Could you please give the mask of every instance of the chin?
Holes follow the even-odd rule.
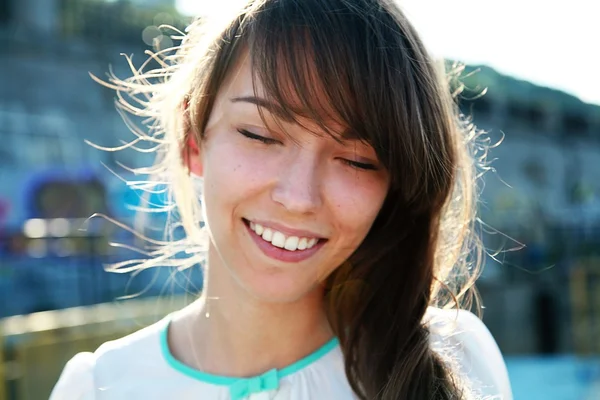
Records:
[[[302,284],[289,277],[267,277],[260,279],[255,276],[251,281],[246,281],[243,286],[248,293],[253,297],[259,300],[269,303],[278,303],[280,304],[297,302],[310,295],[319,287],[317,282]]]

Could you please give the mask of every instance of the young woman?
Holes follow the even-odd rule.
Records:
[[[176,53],[158,59],[162,67],[124,81],[112,80],[125,109],[156,121],[142,138],[156,144],[159,156],[153,172],[170,182],[178,216],[186,231],[186,239],[170,244],[176,250],[193,254],[187,265],[203,262],[205,279],[203,291],[195,303],[134,334],[100,347],[96,352],[76,355],[67,365],[50,398],[60,399],[447,399],[492,398],[512,399],[503,358],[490,334],[477,316],[457,309],[476,276],[478,249],[472,249],[475,200],[473,151],[476,134],[459,119],[444,77],[427,53],[417,34],[394,2],[385,0],[252,0],[231,18],[194,22]],[[141,263],[140,268],[159,265],[168,255]]]

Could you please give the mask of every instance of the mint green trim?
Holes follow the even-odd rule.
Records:
[[[337,337],[336,336],[317,350],[304,358],[280,370],[279,371],[279,376],[282,378],[290,375],[296,373],[312,364],[332,350],[338,345],[339,341]]]
[[[170,323],[171,316],[170,315],[165,320],[160,335],[160,345],[162,354],[169,365],[177,371],[198,380],[217,385],[224,385],[229,386],[241,380],[253,379],[261,376],[246,378],[221,376],[202,372],[186,365],[174,358],[170,351],[168,344],[168,330]],[[280,379],[300,371],[324,356],[338,345],[339,339],[335,337],[320,348],[306,357],[276,372]]]
[[[240,379],[238,378],[221,376],[205,373],[188,366],[175,359],[171,353],[168,344],[168,330],[171,319],[171,314],[165,319],[160,335],[160,343],[162,355],[170,366],[176,370],[195,379],[206,382],[218,385],[231,385]]]

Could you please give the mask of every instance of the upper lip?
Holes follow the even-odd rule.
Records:
[[[263,227],[278,231],[282,233],[286,236],[293,236],[310,238],[325,239],[323,236],[311,231],[306,230],[296,229],[290,228],[278,223],[265,221],[263,220],[247,219],[247,221],[262,225]]]

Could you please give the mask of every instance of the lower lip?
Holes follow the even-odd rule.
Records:
[[[271,258],[284,262],[295,263],[303,261],[309,258],[322,248],[326,241],[321,239],[314,246],[309,249],[291,251],[277,247],[266,241],[249,227],[249,223],[245,220],[244,223],[251,237],[264,254]]]

